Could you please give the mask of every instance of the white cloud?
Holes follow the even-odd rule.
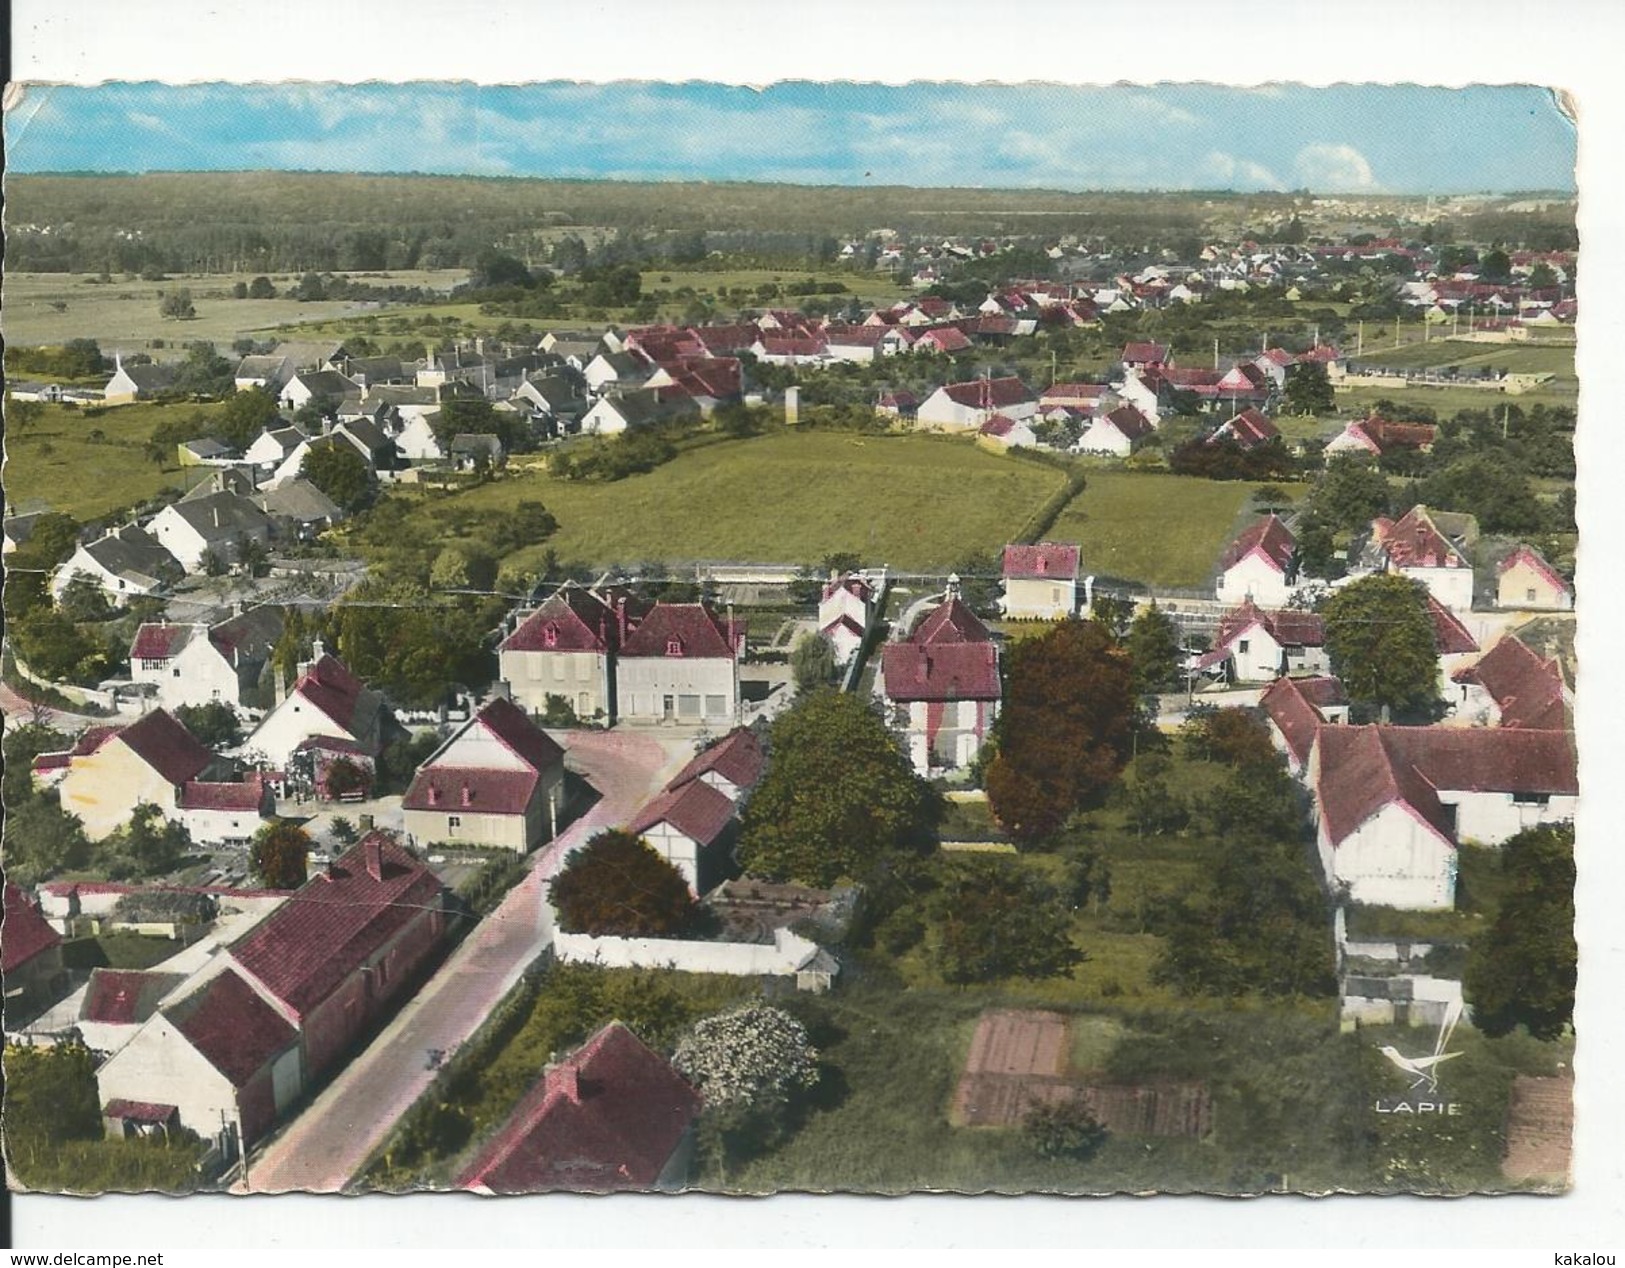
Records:
[[[1126,102],[1128,109],[1133,113],[1148,116],[1163,124],[1174,124],[1182,126],[1194,126],[1200,122],[1199,117],[1187,110],[1152,97],[1137,94],[1128,98]]]
[[[1379,186],[1374,178],[1370,163],[1361,152],[1348,144],[1314,143],[1302,148],[1295,157],[1294,169],[1303,185],[1316,192],[1347,193],[1378,190]]]
[[[137,111],[129,111],[126,115],[128,122],[141,129],[166,135],[172,134],[172,130],[162,118],[151,114]]]
[[[1196,178],[1199,183],[1210,183],[1227,188],[1280,190],[1286,186],[1270,169],[1261,164],[1220,151],[1210,151],[1199,163],[1196,170]]]

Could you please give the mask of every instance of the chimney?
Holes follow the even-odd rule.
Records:
[[[431,783],[428,788],[427,795],[428,800],[431,806],[438,805],[441,799],[441,791],[437,785]]]
[[[500,679],[493,683],[490,694],[490,699],[512,701],[512,694],[511,685],[506,680]]]
[[[616,609],[619,644],[624,646],[627,635],[627,619],[626,608],[627,600],[625,595],[619,595],[616,600]]]
[[[313,640],[312,657],[312,664],[321,661],[327,653],[324,640],[319,636]]]
[[[565,1064],[557,1067],[553,1072],[557,1086],[565,1097],[574,1104],[581,1104],[581,1090],[578,1070],[574,1065]]]
[[[213,526],[218,529],[220,526],[220,514],[218,506],[212,507],[212,514]]]
[[[383,881],[382,837],[375,833],[368,836],[362,844],[365,867],[368,875],[375,881]]]
[[[462,785],[461,790],[461,805],[466,807],[471,805],[473,798],[472,790],[469,784],[465,781]]]

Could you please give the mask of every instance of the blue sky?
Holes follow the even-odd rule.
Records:
[[[123,84],[33,87],[5,118],[8,164],[13,171],[304,170],[455,173],[572,178],[689,179],[1070,189],[1210,189],[1420,193],[1574,188],[1575,131],[1547,90],[1538,87],[1280,86],[1237,88],[1208,85],[1110,86],[911,84],[899,86],[798,82],[758,90],[707,83],[532,84],[202,85]]]

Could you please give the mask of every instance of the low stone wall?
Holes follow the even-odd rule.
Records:
[[[554,953],[560,961],[597,964],[617,968],[643,967],[738,976],[796,976],[802,989],[823,989],[815,983],[803,983],[798,979],[820,951],[817,944],[783,928],[775,930],[772,944],[713,942],[672,939],[604,937],[558,931],[554,937]]]

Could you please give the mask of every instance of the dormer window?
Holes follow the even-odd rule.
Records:
[[[550,623],[545,626],[543,633],[544,646],[551,649],[556,647],[558,643],[558,629],[555,623]]]
[[[680,638],[672,637],[667,639],[666,648],[666,654],[669,656],[681,656],[683,652],[683,646]]]

